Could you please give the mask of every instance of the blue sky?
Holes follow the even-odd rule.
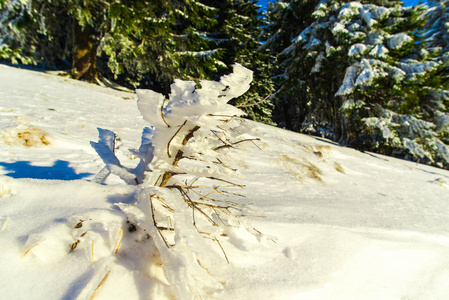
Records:
[[[419,0],[403,0],[405,6],[411,6],[417,4],[418,4]],[[258,4],[262,6],[263,6],[263,8],[267,7],[268,5],[267,3],[270,1],[266,0],[259,0]],[[269,2],[273,2],[275,1],[271,1]]]

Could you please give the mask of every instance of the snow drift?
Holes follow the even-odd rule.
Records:
[[[169,218],[158,217],[180,234],[172,236],[180,252],[162,245],[152,220],[148,200],[136,205],[135,199],[148,199],[147,189],[139,190],[112,174],[101,184],[93,182],[105,163],[88,143],[98,140],[98,127],[116,134],[113,154],[124,168],[134,169],[142,159],[139,148],[152,139],[147,123],[140,114],[133,94],[115,91],[67,79],[0,65],[0,148],[0,258],[2,266],[0,273],[0,299],[164,299],[196,297],[216,299],[446,299],[449,295],[449,258],[448,205],[449,171],[342,147],[326,140],[302,135],[247,121],[242,122],[232,131],[230,143],[240,139],[261,139],[235,144],[222,150],[225,172],[246,188],[234,187],[236,195],[232,197],[240,215],[236,222],[217,231],[220,244],[203,236],[194,227],[176,228],[192,221],[192,212],[159,200],[179,198],[179,190],[161,191],[160,187],[145,186],[160,194],[153,202],[155,206],[174,208],[174,224],[169,225]],[[10,141],[26,128],[34,128],[45,135],[46,143],[30,146]],[[184,168],[201,169],[196,161],[185,160]],[[197,140],[208,135],[198,132]]]

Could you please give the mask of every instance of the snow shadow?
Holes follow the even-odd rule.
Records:
[[[4,170],[10,172],[4,175],[6,176],[18,179],[23,178],[41,179],[52,180],[73,180],[82,179],[89,176],[94,175],[91,173],[76,173],[74,169],[69,166],[69,162],[61,160],[56,160],[52,166],[33,166],[30,161],[19,161],[11,163],[0,162],[0,166],[4,168]]]

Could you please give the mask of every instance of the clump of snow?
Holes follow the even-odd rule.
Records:
[[[390,37],[387,42],[388,47],[391,49],[396,49],[400,48],[406,43],[413,41],[413,39],[408,35],[404,33],[400,33],[390,36]]]
[[[351,57],[356,57],[362,55],[366,53],[367,47],[365,44],[361,44],[360,43],[352,45],[349,49],[348,54]]]

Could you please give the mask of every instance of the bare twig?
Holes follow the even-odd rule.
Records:
[[[161,106],[161,116],[163,121],[167,126],[169,128],[171,127],[167,122],[164,116],[164,112],[163,111],[165,103],[165,102],[169,99],[165,98]]]
[[[171,248],[170,247],[167,242],[160,229],[155,219],[154,209],[152,199],[155,195],[150,195],[150,202],[151,212],[152,214],[153,224],[158,231],[167,248]]]
[[[211,130],[211,131],[224,145],[228,145],[230,144],[225,141],[220,137],[218,135],[215,131]]]
[[[216,237],[214,239],[218,244],[222,251],[228,264],[229,264],[229,261],[225,251],[224,250],[221,244]]]
[[[246,104],[249,102],[257,98],[258,97],[253,97],[246,100],[246,101],[239,105],[236,105],[237,108],[246,107],[250,107],[255,106],[261,103],[262,103],[268,99],[272,94],[269,94],[268,96],[261,100],[255,103],[250,104]]]
[[[194,217],[194,213],[195,209],[201,213],[213,226],[218,226],[218,224],[208,215],[200,208],[196,205],[196,204],[185,191],[181,186],[177,185],[173,185],[171,186],[165,186],[168,188],[174,188],[178,190],[181,194],[186,202],[192,207],[193,211],[193,225],[198,229],[196,225],[196,222]]]
[[[235,186],[242,188],[245,188],[245,185],[240,185],[226,180],[214,177],[205,177],[212,180],[215,180],[227,183],[232,185]]]
[[[217,158],[217,162],[212,162],[215,164],[219,164],[233,171],[237,171],[237,169],[232,168],[223,163],[220,159]]]
[[[182,145],[185,146],[188,142],[194,135],[195,132],[200,129],[200,126],[195,126],[187,133],[182,142]],[[173,172],[168,171],[163,174],[161,182],[160,187],[165,187],[168,183],[168,182],[174,174]],[[177,166],[178,162],[183,158],[183,150],[179,149],[172,164],[173,166]],[[179,132],[183,126],[187,123],[187,119],[170,140],[167,145],[167,153],[170,158],[172,157],[169,150],[170,146],[170,144],[174,138]]]
[[[187,121],[186,119],[185,121],[178,129],[173,136],[172,136],[167,145],[167,154],[170,159],[172,157],[170,153],[170,145],[173,140],[183,127],[184,126],[186,125]]]
[[[237,144],[244,142],[251,141],[260,141],[260,138],[254,138],[250,139],[246,139],[242,140],[232,143],[225,145],[219,146],[213,149],[215,151],[223,148],[227,148],[232,147]]]

